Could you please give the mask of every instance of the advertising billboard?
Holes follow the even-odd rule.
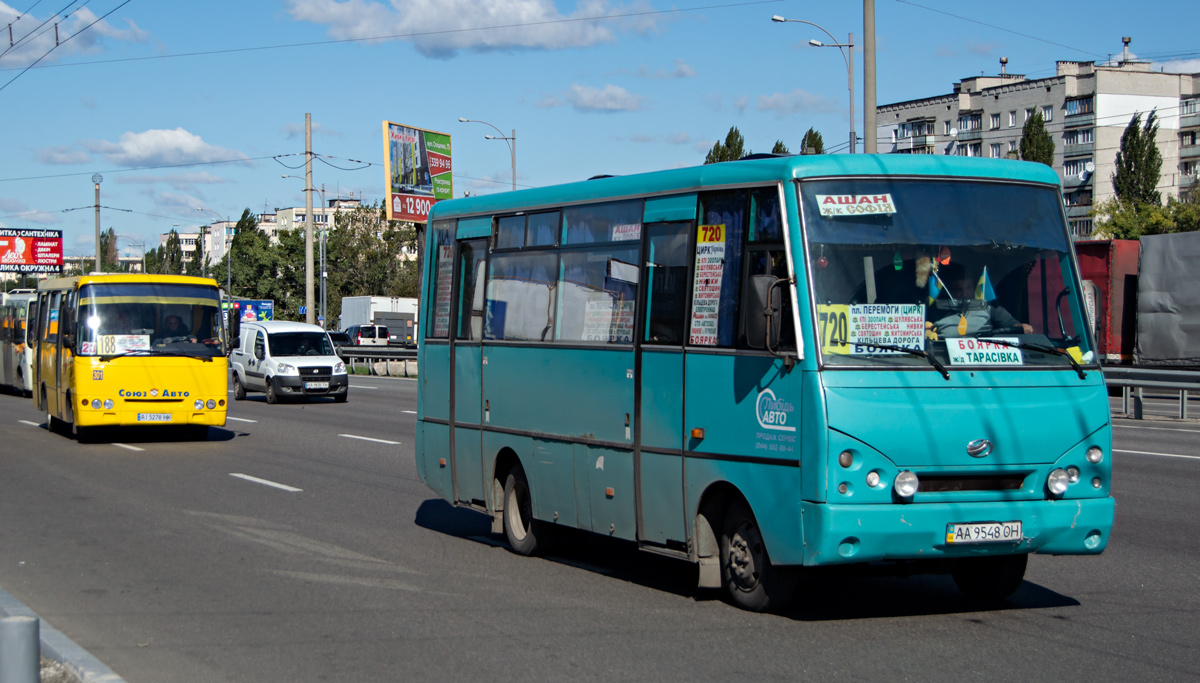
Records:
[[[1,228],[0,233],[0,272],[35,273],[60,273],[63,263],[62,230],[16,229]]]
[[[428,213],[434,202],[453,197],[451,166],[451,135],[390,122],[383,121],[385,165],[387,185],[387,216],[389,220],[427,222]]]

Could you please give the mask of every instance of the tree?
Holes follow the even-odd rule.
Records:
[[[811,147],[813,154],[825,154],[822,135],[814,128],[810,127],[802,139],[801,146],[801,154],[808,154]]]
[[[107,231],[100,232],[100,253],[101,251],[100,267],[96,269],[102,272],[117,272],[120,270],[117,246],[117,238],[114,229],[110,227]]]
[[[1021,160],[1041,163],[1053,167],[1053,162],[1055,147],[1053,139],[1050,134],[1046,132],[1044,119],[1040,113],[1035,113],[1024,122],[1019,148]]]
[[[786,155],[790,153],[787,147],[782,140],[777,140],[771,151],[772,154],[777,154]]]
[[[177,231],[172,229],[168,235],[166,244],[160,249],[159,264],[159,272],[162,274],[175,275],[179,275],[183,273],[183,256],[182,249]]]
[[[744,149],[744,138],[736,126],[732,126],[726,136],[724,144],[718,141],[709,152],[706,157],[704,163],[709,164],[738,160],[750,153],[752,153]]]
[[[1200,197],[1194,195],[1185,201],[1169,197],[1166,205],[1144,202],[1140,203],[1126,202],[1116,198],[1101,203],[1089,214],[1097,220],[1095,235],[1100,238],[1123,239],[1138,239],[1142,236],[1159,234],[1200,231]]]
[[[417,231],[413,223],[386,220],[386,205],[380,202],[375,205],[358,207],[354,211],[337,214],[334,228],[326,237],[327,293],[327,316],[330,321],[336,321],[340,311],[341,297],[375,295],[373,296],[417,297],[419,288],[419,276],[416,257]]]
[[[154,248],[146,251],[144,255],[145,272],[151,274],[162,274],[162,254],[163,250],[160,248]]]
[[[1119,202],[1136,205],[1143,204],[1161,205],[1161,196],[1157,190],[1162,164],[1162,155],[1156,140],[1158,128],[1157,114],[1153,110],[1147,117],[1144,127],[1140,124],[1140,112],[1134,115],[1124,131],[1116,159],[1116,170],[1112,177],[1113,187]]]
[[[204,247],[203,232],[196,240],[194,249],[184,268],[184,274],[197,277],[201,276],[205,271],[203,260],[205,258]]]

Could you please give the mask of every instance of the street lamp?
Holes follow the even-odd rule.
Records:
[[[226,292],[232,299],[231,282],[231,251],[232,241],[230,241],[229,248],[225,249],[225,256],[227,263],[227,285]],[[194,207],[196,211],[211,213],[216,217],[218,222],[223,220],[227,230],[228,221],[228,217],[222,219],[221,215],[212,210],[200,207]],[[202,262],[206,264],[207,258],[207,252]],[[222,234],[223,242],[226,235]]]
[[[459,122],[469,123],[472,122],[479,123],[490,126],[499,133],[499,136],[485,135],[485,139],[492,140],[504,140],[509,145],[511,158],[512,180],[512,189],[516,191],[516,156],[515,152],[516,138],[515,128],[511,130],[511,136],[504,136],[502,131],[492,124],[485,121],[477,120],[472,120],[460,117]]]
[[[854,127],[854,98],[853,75],[853,33],[849,34],[848,42],[844,44],[838,43],[836,38],[826,29],[815,23],[803,20],[787,19],[778,15],[772,16],[772,21],[778,23],[792,22],[806,24],[818,28],[831,38],[834,43],[826,44],[816,40],[808,40],[809,44],[815,47],[837,47],[841,51],[847,67],[848,79],[850,126],[849,139],[849,153],[853,154],[856,150],[856,137]]]
[[[321,197],[322,215],[326,217],[325,225],[318,230],[319,242],[320,276],[320,323],[323,328],[327,328],[326,312],[327,308],[327,296],[326,248],[325,244],[328,225],[328,208],[325,195],[324,184],[320,189]],[[290,178],[304,180],[306,179],[302,177],[284,174],[280,177],[284,179]],[[307,220],[315,220],[315,216],[308,216]],[[305,188],[305,192],[309,192],[311,188]],[[311,191],[318,191],[313,187]]]

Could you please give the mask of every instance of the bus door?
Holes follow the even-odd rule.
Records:
[[[692,314],[688,323],[684,378],[686,475],[689,483],[722,480],[732,482],[748,498],[757,516],[788,515],[799,519],[797,499],[779,500],[765,492],[776,489],[790,476],[799,492],[801,374],[782,358],[762,348],[764,340],[748,338],[745,325],[750,316],[762,316],[762,307],[748,304],[747,292],[753,276],[767,274],[787,279],[789,270],[778,186],[758,189],[707,193],[701,196],[701,212],[696,230],[693,288],[689,295]],[[782,288],[783,322],[777,351],[796,351],[790,286]]]
[[[67,405],[67,397],[72,391],[74,354],[70,344],[72,340],[67,333],[73,326],[76,293],[73,288],[62,293],[59,303],[55,361],[56,413],[66,419],[70,419],[72,406]]]
[[[639,449],[635,466],[638,500],[638,540],[654,545],[686,549],[687,529],[683,491],[683,410],[684,346],[689,295],[691,244],[695,221],[653,222],[646,225],[642,279],[644,283],[640,325],[637,418]]]
[[[451,470],[455,502],[486,507],[485,484],[482,457],[482,385],[481,376],[485,273],[487,238],[458,240],[455,273],[454,299],[452,307],[451,355],[454,373],[451,394],[453,405],[453,459]]]
[[[39,349],[36,358],[38,386],[34,389],[43,398],[41,408],[49,414],[55,415],[59,414],[58,393],[58,343],[60,319],[61,291],[45,292],[40,298],[41,318]]]

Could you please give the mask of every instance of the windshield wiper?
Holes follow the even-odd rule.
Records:
[[[212,362],[212,357],[152,349],[140,349],[117,354],[101,355],[100,358],[102,362],[107,362],[117,358],[131,356],[149,356],[190,358],[202,360],[206,362]]]
[[[901,352],[911,355],[923,357],[948,381],[950,376],[945,366],[932,355],[923,350],[908,348],[896,345],[873,343],[857,345],[861,346],[870,347]],[[836,339],[830,341],[847,347],[850,343],[843,340]]]
[[[1086,373],[1070,353],[1058,348],[1021,341],[1014,343],[999,339],[984,337],[977,337],[978,340],[1011,348],[1016,348],[1063,356],[1070,362],[1073,368],[1077,373],[1080,379],[1086,379]]]

